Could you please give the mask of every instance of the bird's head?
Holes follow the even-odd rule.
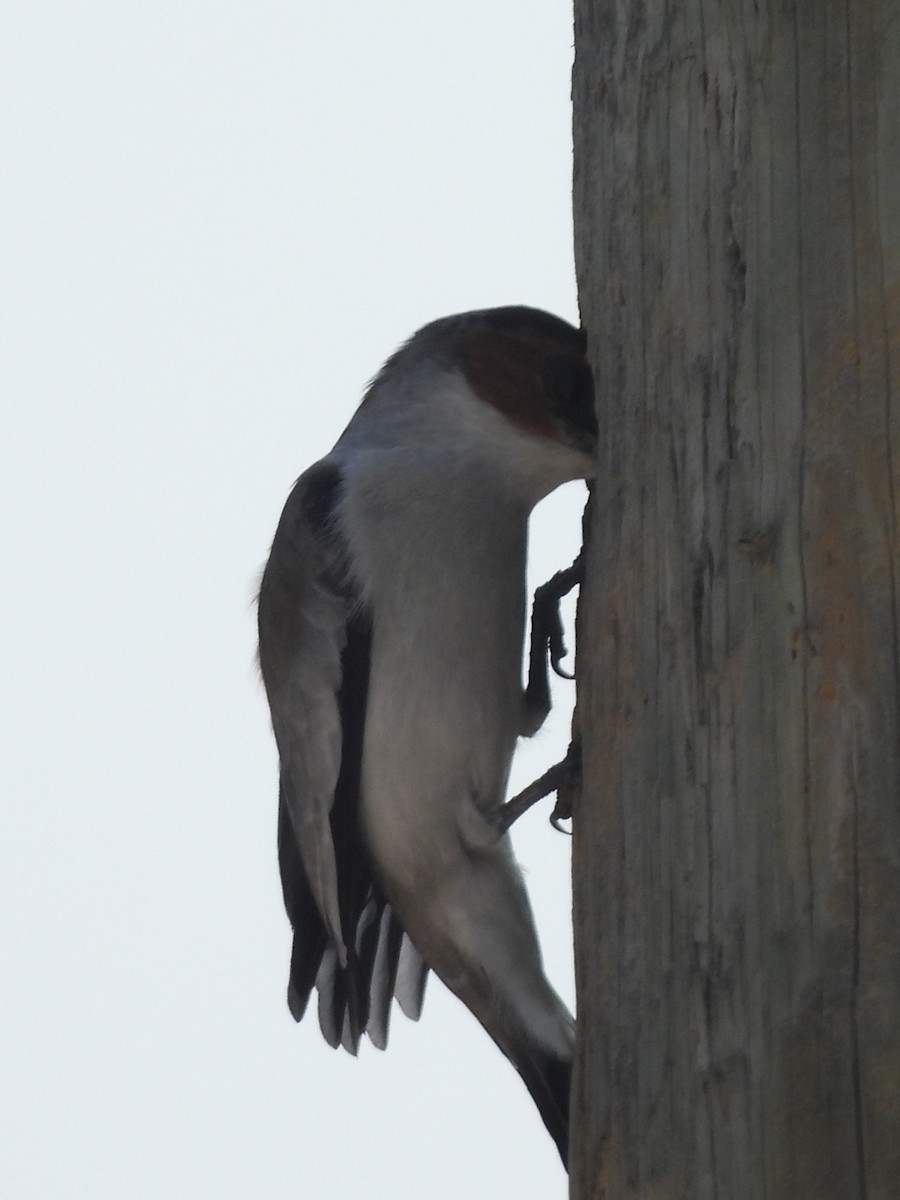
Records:
[[[422,328],[388,360],[369,390],[342,442],[347,446],[379,445],[392,450],[454,454],[499,473],[532,504],[566,480],[592,477],[598,433],[593,386],[584,332],[542,310],[519,305],[474,311],[439,319]]]

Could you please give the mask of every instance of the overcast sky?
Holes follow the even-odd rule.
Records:
[[[0,1023],[0,1192],[11,1200],[257,1200],[563,1198],[566,1177],[523,1084],[467,1011],[432,977],[419,1025],[396,1013],[386,1054],[365,1043],[357,1061],[324,1045],[312,1013],[297,1027],[285,1005],[290,936],[281,903],[275,852],[276,758],[254,662],[253,592],[282,505],[295,476],[332,446],[380,362],[419,325],[450,312],[505,303],[531,303],[577,321],[570,221],[570,7],[544,0],[364,1],[4,0],[0,22],[0,229],[4,619],[2,626],[2,1019]],[[546,803],[516,830],[552,980],[573,1004],[568,840],[549,829]],[[584,487],[572,485],[543,505],[533,526],[532,583],[568,563],[577,549]],[[562,685],[548,729],[517,759],[512,786],[522,786],[564,752],[572,685]]]

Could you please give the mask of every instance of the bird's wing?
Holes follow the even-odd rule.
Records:
[[[297,1020],[303,1015],[314,983],[319,991],[319,1020],[326,1040],[354,1052],[366,1027],[377,1046],[386,1043],[390,1000],[398,986],[399,950],[418,958],[374,883],[359,826],[359,792],[371,639],[370,621],[359,600],[348,555],[335,516],[343,487],[339,465],[324,459],[301,476],[286,503],[262,579],[259,598],[259,654],[280,760],[278,848],[284,900],[294,933],[288,1005]]]
[[[299,849],[303,872],[328,934],[343,966],[348,960],[338,898],[337,872],[330,820],[342,759],[342,730],[339,697],[343,676],[342,656],[346,647],[352,599],[342,573],[342,548],[336,533],[329,529],[334,500],[341,483],[337,468],[322,462],[300,477],[284,507],[261,583],[259,597],[259,658],[280,759],[280,802],[283,847],[287,821]]]

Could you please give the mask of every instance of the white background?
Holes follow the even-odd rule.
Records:
[[[297,1027],[285,1007],[289,943],[275,860],[275,755],[255,666],[253,594],[280,508],[296,475],[332,445],[380,362],[419,325],[448,312],[505,303],[531,303],[576,320],[570,221],[570,8],[540,0],[381,1],[169,0],[5,1],[0,18],[0,246],[2,369],[2,893],[0,897],[0,1193],[11,1200],[420,1198],[563,1197],[566,1177],[522,1083],[470,1015],[432,977],[418,1026],[395,1013],[387,1054],[365,1044],[357,1061],[324,1045],[312,1013]],[[549,829],[547,802],[516,830],[552,978],[572,1004],[568,840]],[[533,584],[569,562],[578,546],[583,488],[575,484],[539,509],[533,536]],[[550,726],[518,759],[512,784],[520,787],[563,753],[572,685],[562,685]]]

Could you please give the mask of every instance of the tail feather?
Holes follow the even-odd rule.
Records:
[[[547,1054],[539,1057],[527,1051],[514,1064],[534,1100],[545,1126],[556,1145],[564,1166],[568,1171],[570,1093],[572,1072],[572,1061]]]

